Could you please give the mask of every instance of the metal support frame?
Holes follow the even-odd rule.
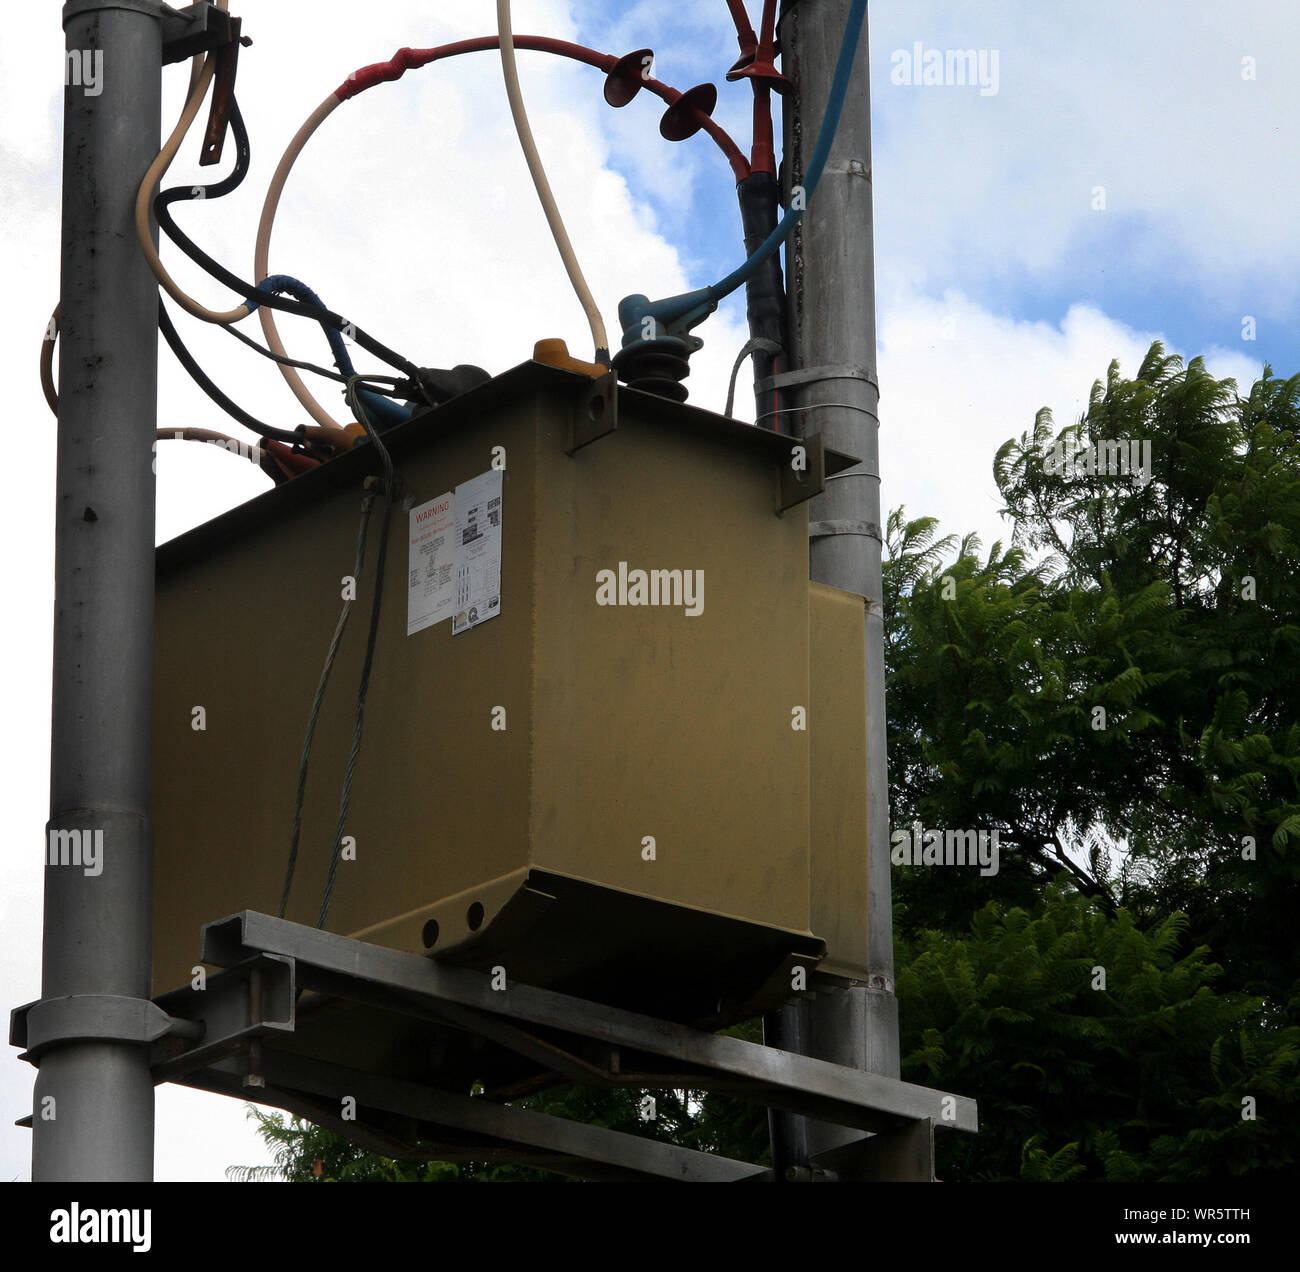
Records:
[[[174,1030],[155,1047],[154,1077],[286,1108],[390,1156],[448,1160],[506,1160],[589,1179],[764,1180],[774,1176],[758,1166],[550,1116],[396,1077],[359,1071],[276,1044],[295,1030],[294,1001],[302,990],[406,1017],[452,1025],[537,1062],[554,1077],[605,1087],[718,1090],[769,1106],[857,1129],[852,1143],[813,1163],[818,1178],[893,1178],[905,1158],[910,1178],[931,1178],[925,1126],[975,1131],[978,1111],[969,1099],[523,984],[494,989],[492,976],[246,910],[204,927],[203,961],[231,969],[211,975],[204,990],[182,989],[157,1000],[168,1017],[200,1026],[186,1037]],[[341,1118],[339,1100],[350,1095],[356,1102],[356,1121]],[[250,992],[255,975],[261,976],[261,994]]]

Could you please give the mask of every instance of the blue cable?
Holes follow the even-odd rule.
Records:
[[[310,287],[295,278],[285,275],[274,275],[266,278],[258,284],[258,290],[277,295],[287,294],[296,299],[325,308],[323,301]],[[350,377],[357,374],[341,334],[337,329],[322,323],[321,325],[329,343],[336,367],[341,374]],[[250,308],[254,307],[250,300]]]
[[[287,275],[269,276],[258,284],[258,289],[274,295],[288,294],[295,299],[325,308],[322,299],[303,282]],[[393,402],[384,396],[359,387],[356,394],[381,420],[389,424],[400,423],[410,418],[413,409]],[[343,376],[354,377],[356,371],[341,333],[338,329],[322,322],[321,326],[329,343],[336,368]],[[255,301],[250,298],[250,309],[255,307]]]

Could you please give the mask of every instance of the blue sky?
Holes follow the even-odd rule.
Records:
[[[945,530],[1004,536],[990,465],[999,443],[1029,428],[1040,406],[1070,423],[1113,357],[1131,374],[1153,338],[1248,386],[1265,360],[1282,376],[1300,370],[1300,29],[1293,0],[873,0],[870,9],[883,504],[940,517]],[[579,353],[590,345],[519,154],[494,53],[432,67],[358,97],[333,115],[299,160],[280,207],[270,266],[309,281],[332,305],[426,366],[476,362],[496,374],[529,357],[534,340],[559,334]],[[16,7],[0,49],[0,269],[10,301],[0,309],[0,335],[18,360],[6,386],[6,413],[25,463],[0,511],[6,542],[23,546],[9,561],[6,664],[24,669],[0,687],[0,767],[10,782],[0,895],[0,1008],[37,997],[42,835],[48,776],[54,429],[36,381],[37,346],[57,296],[62,44],[56,4]],[[618,299],[632,291],[661,296],[713,281],[741,259],[731,172],[705,137],[672,146],[657,136],[658,109],[643,99],[616,113],[603,104],[599,74],[549,58],[521,54],[525,94],[536,136],[576,247],[611,331]],[[217,208],[185,207],[178,219],[214,256],[250,272],[256,219],[275,161],[304,118],[349,71],[395,51],[493,31],[491,0],[435,6],[413,0],[317,0],[311,23],[283,0],[235,0],[253,45],[240,56],[239,97],[252,134],[253,164],[245,187]],[[618,53],[654,47],[657,75],[680,88],[711,80],[721,89],[717,118],[748,148],[749,90],[722,80],[737,51],[724,0],[672,5],[660,0],[516,0],[515,31],[557,35]],[[168,1088],[159,1092],[159,1178],[218,1178],[226,1164],[264,1160],[237,1103]],[[158,527],[163,540],[259,492],[266,482],[250,465],[208,447],[168,445],[158,455]],[[185,318],[181,334],[225,390],[265,419],[291,427],[303,417],[275,370],[222,334]],[[997,52],[999,89],[891,83],[892,56],[920,42],[925,49]],[[739,296],[699,330],[707,345],[693,360],[691,401],[720,410],[732,361],[746,334]],[[30,1108],[30,1069],[0,1062],[0,1180],[25,1175],[28,1137],[10,1124]],[[160,361],[160,421],[241,432],[197,392],[164,353]],[[291,354],[319,361],[325,353],[318,330],[281,324]],[[220,288],[165,252],[182,285],[209,303],[227,299]],[[175,66],[164,77],[166,128],[178,113],[186,76]],[[170,179],[207,179],[188,142]],[[237,663],[244,652],[213,647],[203,654]],[[1241,340],[1243,317],[1256,319],[1258,340]],[[1095,187],[1106,188],[1105,211],[1093,209]]]

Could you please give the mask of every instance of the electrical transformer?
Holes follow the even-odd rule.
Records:
[[[153,800],[155,848],[154,993],[191,980],[204,924],[245,909],[277,914],[284,894],[309,718],[344,605],[351,601],[312,733],[286,919],[316,925],[328,890],[328,930],[672,1020],[718,1026],[787,1000],[815,970],[845,979],[865,977],[867,900],[863,597],[809,582],[807,498],[853,460],[818,445],[547,365],[529,362],[382,435],[396,470],[358,763],[348,783],[384,520],[379,457],[368,443],[158,548]],[[347,1060],[421,1073],[408,1041],[352,1029]]]

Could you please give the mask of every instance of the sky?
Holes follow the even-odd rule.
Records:
[[[995,450],[1050,406],[1059,426],[1074,421],[1113,358],[1131,375],[1153,339],[1248,388],[1267,362],[1279,376],[1300,371],[1300,140],[1300,31],[1291,0],[1056,0],[872,0],[869,8],[883,507],[939,517],[943,530],[1007,538],[991,470]],[[584,319],[564,276],[513,132],[496,54],[476,54],[411,73],[343,105],[312,140],[289,179],[271,247],[270,268],[306,279],[329,305],[423,365],[477,364],[496,374],[529,358],[535,339],[560,335],[580,357],[591,347]],[[17,8],[0,43],[0,269],[9,299],[0,309],[0,337],[16,358],[6,383],[4,422],[25,458],[0,506],[7,560],[0,758],[8,831],[0,840],[0,1009],[38,997],[42,851],[48,787],[55,427],[38,387],[38,345],[57,297],[63,48],[57,4]],[[714,281],[742,259],[733,179],[723,157],[703,135],[677,145],[659,138],[657,103],[644,94],[620,112],[605,106],[600,73],[546,55],[518,55],[532,127],[575,248],[611,331],[619,298],[634,291],[661,297]],[[305,117],[352,70],[396,51],[495,31],[492,0],[437,6],[397,0],[316,0],[307,24],[298,5],[247,0],[232,5],[254,43],[240,55],[238,94],[253,140],[249,179],[218,207],[182,206],[177,219],[211,254],[247,276],[262,197],[280,153]],[[721,90],[716,118],[748,149],[749,89],[723,81],[737,48],[724,0],[676,4],[603,0],[516,0],[515,32],[557,36],[618,54],[651,46],[658,77],[682,89],[709,80]],[[157,1093],[157,1178],[219,1180],[227,1166],[267,1161],[240,1102],[166,1086]],[[251,464],[210,447],[162,444],[157,467],[160,543],[260,492],[268,483]],[[219,331],[179,316],[183,338],[223,389],[261,418],[292,429],[304,416],[273,367]],[[698,330],[706,345],[692,360],[691,402],[720,411],[731,364],[746,336],[739,294]],[[29,1177],[30,1133],[11,1124],[30,1110],[32,1071],[12,1054],[0,1064],[0,1181]],[[201,425],[248,437],[194,387],[161,349],[159,426]],[[919,52],[971,50],[982,57],[983,84],[905,82]],[[231,303],[220,287],[164,251],[177,280],[208,304]],[[326,361],[319,329],[280,323],[292,355]],[[196,163],[197,127],[166,183],[212,180]],[[164,133],[180,111],[186,71],[165,70]],[[242,652],[212,648],[207,656],[237,660]]]

